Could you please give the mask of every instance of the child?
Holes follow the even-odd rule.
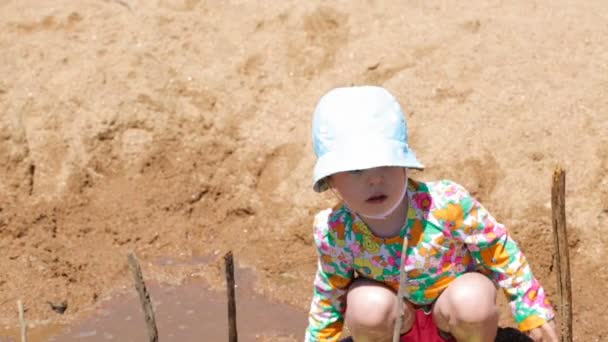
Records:
[[[330,188],[342,202],[315,215],[314,237],[319,256],[306,341],[338,341],[345,323],[355,342],[377,341],[391,341],[399,303],[396,293],[399,286],[400,271],[406,272],[404,317],[401,332],[401,341],[494,341],[497,332],[498,314],[496,299],[497,286],[502,288],[510,301],[511,309],[520,329],[527,332],[534,341],[557,341],[553,320],[554,314],[541,286],[534,277],[524,256],[507,232],[463,187],[451,181],[421,182],[408,179],[408,169],[424,169],[408,145],[407,129],[399,103],[389,92],[379,87],[366,86],[334,89],[322,97],[315,110],[313,121],[313,143],[317,160],[314,170],[314,191],[321,192]],[[400,259],[404,235],[408,238],[405,264],[401,265]]]

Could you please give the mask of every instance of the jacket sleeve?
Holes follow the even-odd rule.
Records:
[[[490,272],[494,282],[502,288],[509,301],[512,313],[521,331],[527,331],[535,328],[554,318],[554,312],[539,281],[535,278],[524,255],[516,243],[509,235],[504,226],[497,222],[481,204],[460,186],[459,203],[451,204],[461,207],[454,210],[456,212],[461,211],[461,222],[455,220],[454,225],[453,236],[463,241],[478,264]]]
[[[352,257],[345,247],[345,241],[341,239],[329,228],[328,219],[329,212],[323,211],[315,219],[315,227],[314,238],[318,254],[318,267],[314,283],[314,291],[309,314],[309,321],[304,340],[308,342],[317,341],[338,341],[342,332],[346,298],[346,291],[353,277],[353,273],[351,263]]]

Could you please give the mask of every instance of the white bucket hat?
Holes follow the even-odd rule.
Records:
[[[320,193],[329,187],[324,180],[328,176],[340,172],[366,169],[385,166],[396,166],[419,169],[424,168],[408,145],[408,131],[401,108],[397,100],[384,88],[373,86],[335,88],[321,98],[315,109],[312,125],[313,146],[317,159],[313,174],[313,189]]]

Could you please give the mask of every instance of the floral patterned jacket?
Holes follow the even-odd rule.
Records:
[[[407,193],[409,204],[406,223],[401,230],[400,236],[381,238],[374,235],[362,220],[344,204],[320,212],[316,215],[314,225],[314,237],[319,256],[317,273],[314,282],[314,291],[305,341],[337,341],[342,331],[346,291],[355,274],[382,282],[397,290],[399,285],[399,275],[403,238],[407,233],[408,245],[404,268],[406,274],[405,294],[408,300],[416,305],[432,304],[454,279],[467,272],[480,271],[488,276],[498,287],[502,288],[510,303],[513,315],[521,330],[529,330],[541,325],[555,316],[542,287],[533,275],[525,257],[504,227],[495,220],[482,205],[471,196],[462,186],[447,180],[423,183],[410,180]]]

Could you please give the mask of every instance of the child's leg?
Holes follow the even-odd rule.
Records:
[[[356,342],[366,342],[370,341],[377,342],[391,341],[397,312],[397,307],[398,303],[397,296],[393,290],[381,283],[370,280],[359,278],[354,281],[350,286],[347,295],[347,301],[345,317],[346,324]],[[405,316],[410,318],[403,322],[401,332],[407,332],[412,326],[416,312],[410,306],[406,305],[404,310],[408,310]]]
[[[498,323],[498,310],[496,302],[496,289],[493,283],[484,275],[477,273],[467,273],[454,280],[436,301],[433,311],[433,317],[438,328],[452,334],[458,342],[493,342],[496,335]]]

